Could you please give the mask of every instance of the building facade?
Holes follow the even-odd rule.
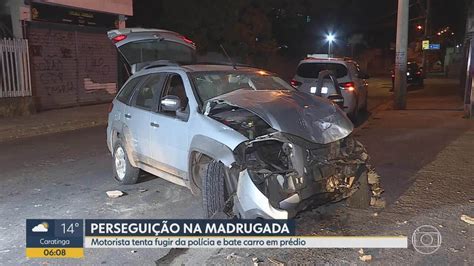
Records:
[[[88,104],[107,102],[113,98],[117,90],[117,76],[118,58],[116,50],[106,34],[109,29],[125,27],[125,17],[133,15],[132,0],[34,0],[30,1],[16,0],[10,0],[13,33],[16,38],[28,38],[30,58],[32,91],[35,104],[37,110],[43,110]]]

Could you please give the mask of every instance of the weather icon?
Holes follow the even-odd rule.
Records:
[[[49,226],[47,222],[42,222],[44,223],[41,223],[37,225],[32,228],[32,232],[48,232],[48,226]]]

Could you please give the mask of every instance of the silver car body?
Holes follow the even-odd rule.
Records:
[[[164,30],[135,28],[109,31],[108,36],[114,43],[132,70],[131,75],[113,100],[107,127],[107,144],[112,156],[117,143],[121,144],[131,165],[179,185],[185,186],[198,194],[201,162],[196,160],[202,157],[222,163],[225,168],[225,185],[233,202],[233,213],[243,218],[268,218],[285,219],[293,216],[308,202],[312,202],[316,196],[327,195],[333,200],[348,196],[356,189],[352,166],[359,165],[361,160],[351,156],[355,147],[350,136],[353,126],[341,109],[326,99],[293,89],[278,77],[277,90],[241,88],[227,93],[214,94],[214,85],[206,87],[210,95],[197,94],[195,73],[226,73],[244,75],[260,75],[274,77],[271,73],[256,68],[219,65],[189,65],[195,60],[195,47],[192,41],[177,33]],[[185,108],[171,114],[162,108],[163,100],[170,95],[184,102]],[[174,78],[180,78],[179,96],[170,93]],[[351,159],[338,167],[343,170],[336,172],[334,163],[341,160]],[[321,168],[324,172],[313,174]]]
[[[362,107],[366,105],[368,90],[368,84],[365,79],[359,78],[360,69],[355,61],[349,60],[342,58],[332,58],[314,57],[310,56],[307,58],[300,61],[297,68],[297,72],[294,77],[293,80],[300,84],[296,89],[310,93],[315,93],[317,82],[318,73],[306,75],[300,73],[301,68],[310,64],[323,65],[333,64],[333,66],[341,66],[343,71],[346,70],[343,74],[337,76],[337,80],[339,84],[353,82],[354,91],[345,90],[341,85],[341,92],[344,99],[344,111],[347,113],[354,113],[355,108],[362,109]],[[322,96],[327,97],[332,94],[336,94],[336,90],[330,81],[325,81],[323,86]]]
[[[342,149],[341,142],[346,140],[354,127],[341,109],[328,100],[298,91],[266,91],[238,90],[213,98],[201,103],[196,94],[190,73],[204,71],[228,71],[261,72],[258,68],[239,67],[236,71],[232,66],[212,65],[189,65],[145,68],[131,76],[124,88],[133,80],[144,78],[135,85],[135,92],[145,81],[147,76],[154,74],[171,75],[179,75],[183,81],[189,107],[189,114],[185,119],[167,116],[152,110],[145,110],[135,107],[116,98],[108,118],[107,135],[108,148],[113,153],[114,144],[119,138],[125,145],[127,155],[132,165],[179,185],[193,188],[192,165],[192,154],[198,152],[223,163],[231,174],[235,183],[234,212],[243,218],[264,218],[287,219],[295,214],[292,209],[315,192],[309,191],[307,196],[296,193],[289,197],[280,199],[272,204],[269,198],[255,183],[255,173],[260,171],[241,158],[239,152],[257,147],[261,143],[275,142],[290,149],[288,156],[294,169],[291,175],[295,182],[302,182],[302,176],[308,174],[302,158],[304,150],[311,147],[319,149]],[[250,137],[219,121],[212,113],[216,105],[227,105],[245,110],[248,114],[264,121],[272,131],[272,133]],[[274,182],[278,187],[278,183],[288,191],[288,176],[276,177]],[[325,182],[319,190],[326,190],[328,186]],[[347,187],[351,189],[352,180]],[[321,177],[321,183],[327,181]]]

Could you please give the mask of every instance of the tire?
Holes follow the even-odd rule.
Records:
[[[352,196],[348,198],[348,205],[353,208],[361,209],[365,209],[369,207],[370,206],[371,194],[370,188],[368,182],[368,178],[367,169],[365,166],[361,166],[358,171],[359,175],[359,179],[358,180],[359,184],[359,188],[358,189]]]
[[[134,184],[137,182],[139,175],[141,169],[134,167],[131,165],[126,152],[124,146],[120,140],[119,140],[114,144],[113,161],[114,178],[119,184],[123,185]]]
[[[211,161],[207,167],[206,173],[202,180],[202,198],[204,214],[205,218],[212,218],[223,217],[224,210],[225,206],[225,171],[224,166],[221,162]]]

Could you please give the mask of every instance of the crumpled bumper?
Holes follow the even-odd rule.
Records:
[[[240,218],[247,219],[254,219],[258,218],[271,219],[288,219],[289,217],[287,211],[278,209],[273,207],[270,203],[268,199],[256,186],[251,179],[249,174],[247,170],[240,172],[238,182],[236,195],[234,198],[234,213],[240,213]]]

